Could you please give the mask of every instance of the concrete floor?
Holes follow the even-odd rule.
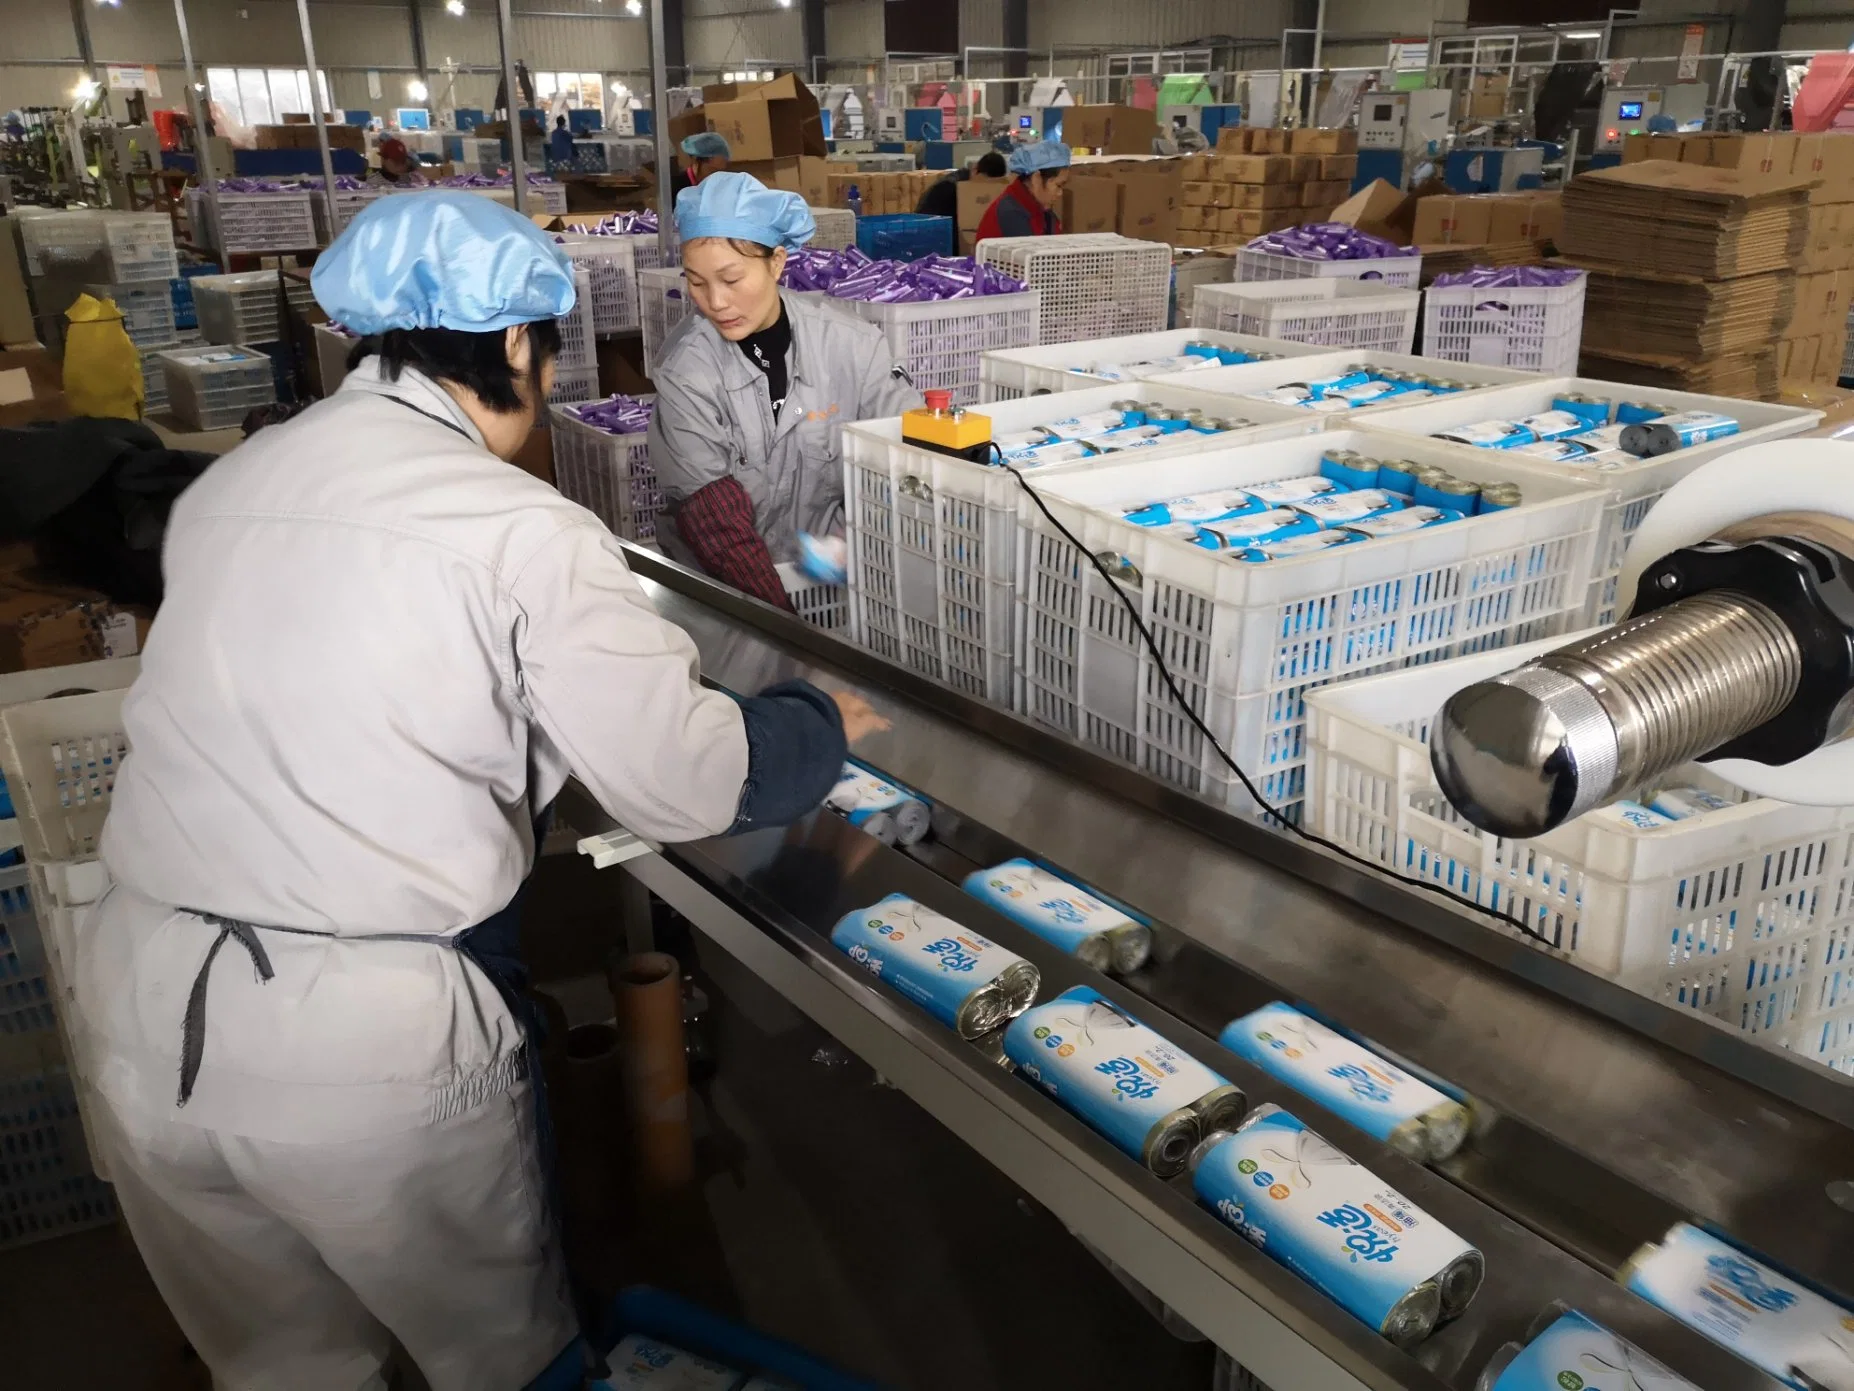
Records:
[[[699,1190],[686,1201],[627,1211],[613,1137],[586,1099],[597,1087],[557,1088],[570,1260],[599,1302],[625,1284],[643,1281],[677,1291],[899,1391],[1111,1391],[1205,1391],[1211,1384],[1211,1348],[1171,1338],[1054,1219],[906,1098],[751,977],[739,978],[708,947],[718,1069],[698,1111]],[[104,1228],[0,1252],[0,1379],[10,1391],[107,1384],[115,1391],[204,1391],[207,1385],[121,1228]],[[609,1014],[599,966],[616,937],[609,897],[579,857],[548,858],[526,917],[537,979],[555,982],[575,1024]]]

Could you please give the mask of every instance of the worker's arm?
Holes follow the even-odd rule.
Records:
[[[589,522],[567,526],[524,566],[509,588],[517,611],[515,639],[519,683],[535,718],[603,809],[639,836],[671,842],[793,821],[822,803],[840,772],[847,748],[842,717],[833,698],[803,683],[789,683],[740,702],[700,684],[697,653],[686,633],[657,616],[608,531]]]
[[[675,513],[674,522],[679,536],[694,554],[702,570],[744,592],[788,611],[793,607],[764,541],[756,529],[752,501],[738,481],[728,476],[698,490]]]

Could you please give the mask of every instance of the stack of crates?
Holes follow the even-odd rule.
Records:
[[[258,254],[313,250],[318,247],[315,207],[318,195],[305,186],[291,191],[252,193],[220,191],[217,196],[219,218],[224,222],[223,231],[214,225],[212,203],[203,189],[189,189],[189,212],[197,245],[217,247],[223,254]]]
[[[1349,278],[1306,279],[1265,282],[1241,282],[1200,286],[1194,299],[1192,324],[1199,327],[1329,347],[1351,347],[1403,354],[1412,352],[1422,296],[1420,290]]]
[[[639,298],[644,370],[647,376],[654,373],[661,351],[671,332],[693,309],[680,267],[638,269],[636,276]]]
[[[162,350],[179,346],[180,338],[171,285],[182,281],[90,285],[86,290],[95,297],[115,303],[122,316],[124,330],[137,349],[144,381],[143,412],[145,416],[165,411],[169,403],[164,374],[156,355]]]
[[[313,306],[313,295],[308,285],[299,280],[284,280],[274,269],[226,274],[201,276],[193,279],[193,293],[199,327],[206,342],[221,344],[251,344],[276,342],[284,337],[284,321],[281,295],[286,292],[293,307],[305,311]]]
[[[575,308],[557,319],[561,337],[561,346],[556,362],[555,386],[549,396],[549,403],[554,405],[588,401],[598,396],[598,370],[590,274],[586,265],[576,263],[573,270],[576,292]]]
[[[923,391],[940,387],[952,391],[954,404],[968,407],[981,399],[981,364],[986,352],[1026,347],[1039,343],[1040,296],[1036,289],[1014,294],[986,295],[940,301],[888,303],[853,300],[830,300],[834,306],[881,328],[890,358],[906,369],[914,386]]]
[[[1166,328],[1171,290],[1171,249],[1165,244],[1103,233],[1041,237],[993,238],[978,245],[978,261],[1024,283],[1040,294],[1040,343],[1055,343],[1157,331]]]
[[[648,451],[647,433],[615,434],[585,422],[580,415],[584,403],[556,405],[550,409],[550,428],[556,485],[562,495],[595,513],[614,535],[636,542],[653,542],[663,501]],[[636,399],[650,403],[655,397],[643,396]]]
[[[1350,278],[1381,282],[1394,288],[1414,289],[1419,288],[1422,258],[1419,253],[1393,257],[1329,260],[1303,258],[1244,246],[1237,251],[1235,281],[1247,282],[1310,279]]]
[[[232,345],[206,345],[170,350],[156,355],[164,372],[170,410],[184,424],[195,431],[237,427],[251,408],[271,404],[278,398],[272,358],[257,348]]]
[[[331,229],[328,208],[328,196],[324,186],[311,185],[315,193],[313,208],[316,225],[316,234],[319,244],[327,245],[345,229],[354,216],[369,204],[383,195],[383,189],[372,187],[353,189],[337,189],[334,195],[335,223]]]
[[[39,337],[50,349],[62,351],[67,308],[91,285],[166,283],[178,273],[178,259],[172,238],[171,224],[165,215],[106,211],[21,210],[18,216]]]
[[[573,262],[587,271],[594,332],[600,334],[631,332],[639,328],[639,298],[635,275],[635,249],[631,238],[576,235],[565,237],[561,248]]]

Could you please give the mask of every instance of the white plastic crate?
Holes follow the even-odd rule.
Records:
[[[1328,278],[1258,282],[1237,282],[1200,287],[1194,303],[1193,322],[1197,327],[1311,344],[1409,354],[1413,347],[1422,294],[1414,288],[1401,288],[1379,281]]]
[[[144,389],[143,416],[165,413],[168,409],[170,402],[166,384],[165,368],[160,358],[154,355],[142,355],[141,362]]]
[[[1009,472],[903,442],[900,417],[847,424],[843,431],[851,627],[857,641],[878,654],[955,688],[1005,706],[1014,700],[1020,484]],[[1226,399],[1175,387],[1133,382],[997,404],[986,409],[995,436],[1110,407],[1114,401],[1131,400],[1181,408],[1194,406],[1227,418],[1233,414]],[[1233,436],[1252,439],[1307,432],[1311,425],[1294,409],[1255,403],[1259,409],[1244,413],[1251,427],[1218,435],[1181,434],[1176,443],[1144,448],[1125,456],[1141,463],[1228,444]],[[1026,475],[1033,484],[1067,468],[1091,468],[1123,456],[1106,455],[1077,464],[1049,466]]]
[[[1289,358],[1324,352],[1321,348],[1219,331],[1181,328],[1109,338],[985,352],[980,363],[980,401],[986,403],[1098,386],[1108,379],[1091,370],[1099,367],[1150,361],[1182,354],[1187,344],[1200,342],[1251,353],[1266,353]]]
[[[1599,474],[1570,464],[1516,457],[1514,464],[1552,476],[1590,480],[1609,490],[1610,502],[1599,538],[1595,578],[1582,621],[1599,625],[1611,623],[1617,612],[1616,584],[1626,546],[1655,502],[1673,485],[1702,464],[1744,445],[1802,433],[1818,424],[1821,413],[1802,408],[1646,388],[1582,378],[1535,379],[1495,390],[1373,410],[1359,419],[1363,428],[1427,437],[1437,432],[1485,420],[1517,419],[1550,409],[1554,400],[1570,392],[1620,401],[1650,401],[1677,410],[1717,411],[1740,420],[1742,433]],[[1463,444],[1451,447],[1477,454],[1487,452]],[[1451,376],[1463,370],[1451,365]]]
[[[218,213],[224,224],[222,229],[214,225],[211,202],[203,189],[189,190],[189,211],[198,244],[216,247],[227,255],[312,250],[319,246],[314,207],[317,196],[306,187],[297,191],[262,193],[218,192]]]
[[[315,195],[313,209],[318,243],[325,246],[344,230],[355,215],[372,202],[383,196],[385,190],[375,187],[352,189],[336,189],[334,197],[335,217],[332,231],[330,225],[327,190],[324,184],[309,185]]]
[[[809,210],[816,224],[816,230],[808,245],[815,248],[830,249],[841,249],[854,246],[856,242],[856,215],[847,209],[811,206]]]
[[[598,396],[598,372],[596,366],[571,369],[557,365],[554,385],[548,396],[549,406],[555,406],[588,401]]]
[[[284,280],[275,269],[194,277],[192,285],[199,330],[207,342],[221,344],[275,342],[285,337],[282,297],[286,292],[292,305],[305,310],[314,304],[311,288],[299,280]]]
[[[143,354],[151,349],[174,344],[178,338],[173,301],[166,283],[127,283],[116,285],[103,284],[86,286],[86,291],[94,297],[113,301],[122,315],[125,332]]]
[[[955,405],[972,405],[980,399],[981,359],[987,351],[1024,347],[1038,343],[1040,295],[1035,291],[1018,294],[982,296],[934,302],[886,303],[830,299],[830,303],[882,328],[892,358],[905,367],[918,390],[942,388],[952,391]]]
[[[30,1074],[0,1078],[0,1250],[112,1222],[117,1213],[112,1189],[92,1173],[74,1081],[65,1069],[51,1066]]]
[[[1103,234],[988,239],[977,247],[978,260],[1040,292],[1040,342],[1055,343],[1163,330],[1167,323],[1171,283],[1171,249],[1167,244]]]
[[[565,215],[568,210],[565,184],[555,181],[529,183],[527,199],[529,213],[542,212],[558,215]]]
[[[664,344],[675,327],[694,310],[680,267],[640,268],[636,274],[639,299],[644,369],[647,377],[654,374]]]
[[[596,345],[590,271],[584,263],[576,263],[573,268],[576,296],[574,308],[556,320],[559,327],[561,344],[557,359],[557,369],[562,374],[592,372],[596,377],[597,367]]]
[[[1252,815],[1255,803],[1174,702],[1115,589],[1133,601],[1192,706],[1273,807],[1296,815],[1303,795],[1305,694],[1329,682],[1552,632],[1586,593],[1603,494],[1587,484],[1528,475],[1495,456],[1467,463],[1442,447],[1411,441],[1400,456],[1441,463],[1476,481],[1519,481],[1525,502],[1509,510],[1294,558],[1249,564],[1123,520],[1123,510],[1170,497],[1314,474],[1324,454],[1338,448],[1383,455],[1383,437],[1346,429],[1052,476],[1041,489],[1048,507],[1086,548],[1120,576],[1114,587],[1033,507],[1019,506],[1024,548],[1022,675],[1024,715],[1213,801]]]
[[[133,213],[103,210],[65,210],[22,215],[19,220],[26,267],[29,275],[110,283],[165,281],[178,275],[178,259],[169,218],[163,213]]]
[[[1439,362],[1427,358],[1376,351],[1349,349],[1204,369],[1152,378],[1157,383],[1188,386],[1223,397],[1227,410],[1246,410],[1257,403],[1250,394],[1287,385],[1337,376],[1354,367],[1441,377],[1462,383],[1464,390],[1449,394],[1444,400],[1474,399],[1495,387],[1511,387],[1538,379],[1532,374],[1509,369]],[[1365,419],[1388,412],[1398,398],[1393,396],[1384,404],[1365,404],[1344,412],[1326,413],[1303,406],[1288,406],[1336,424]]]
[[[0,869],[0,1077],[36,1072],[48,1063],[61,1060],[55,987],[47,980],[48,966],[44,943],[28,889],[28,867],[23,863]]]
[[[1245,247],[1236,252],[1236,282],[1248,282],[1305,279],[1346,278],[1377,281],[1400,288],[1415,289],[1420,285],[1421,255],[1350,260],[1320,260],[1294,257]]]
[[[647,433],[612,435],[577,418],[582,402],[550,408],[551,441],[556,485],[562,495],[594,512],[616,536],[635,541],[654,541],[662,497],[649,456]],[[645,395],[638,400],[651,401],[655,398]]]
[[[252,408],[275,402],[275,380],[271,359],[262,352],[240,345],[215,345],[177,349],[159,353],[167,384],[170,413],[196,431],[236,427]]]
[[[1670,1005],[1722,1019],[1762,1041],[1847,1072],[1854,1072],[1854,901],[1849,891],[1854,865],[1854,814],[1844,808],[1813,808],[1748,797],[1696,764],[1669,773],[1661,786],[1700,786],[1738,804],[1654,830],[1635,830],[1607,811],[1589,813],[1535,840],[1503,840],[1472,827],[1451,807],[1435,780],[1426,747],[1431,719],[1450,695],[1563,644],[1568,636],[1331,687],[1308,697],[1308,824],[1320,834],[1401,874],[1420,877],[1526,925],[1578,964]]]
[[[630,332],[639,329],[639,303],[633,239],[626,237],[603,237],[567,235],[561,249],[578,266],[583,266],[588,273],[593,326],[595,334]]]
[[[821,584],[804,575],[793,565],[780,563],[775,568],[797,615],[808,624],[829,630],[840,630],[846,626],[848,610],[846,592],[842,586]]]
[[[1571,283],[1560,286],[1507,287],[1433,286],[1425,293],[1423,355],[1455,362],[1509,367],[1548,374],[1576,374],[1579,358],[1587,276],[1580,271]]]

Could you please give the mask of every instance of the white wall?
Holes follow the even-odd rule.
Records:
[[[803,64],[802,0],[795,0],[790,8],[782,8],[773,0],[684,0],[684,58],[700,79],[713,80],[712,73],[740,68],[750,59],[772,63]]]

